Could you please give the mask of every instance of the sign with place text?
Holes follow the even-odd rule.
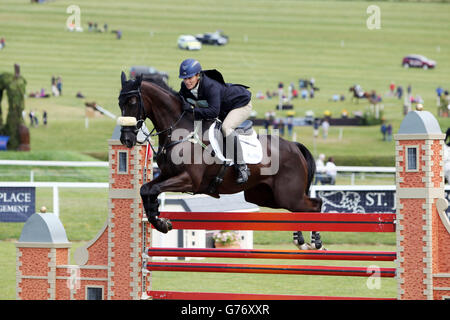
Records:
[[[0,222],[25,222],[35,211],[35,187],[0,187]]]

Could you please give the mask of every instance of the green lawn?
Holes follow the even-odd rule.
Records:
[[[217,1],[123,1],[76,1],[81,10],[82,33],[65,31],[66,9],[72,2],[58,1],[32,6],[29,1],[4,0],[0,4],[0,35],[6,37],[7,47],[0,52],[0,71],[12,72],[14,63],[19,63],[28,82],[28,92],[44,89],[50,92],[50,79],[52,75],[63,77],[63,96],[46,99],[26,99],[26,110],[36,110],[41,116],[44,109],[49,112],[49,126],[31,128],[31,150],[50,152],[64,150],[90,154],[106,154],[107,148],[105,142],[111,135],[115,122],[109,118],[91,119],[89,129],[84,128],[84,101],[95,101],[113,113],[118,114],[117,98],[120,86],[120,72],[129,70],[131,65],[151,65],[170,74],[170,86],[179,88],[178,64],[189,56],[200,60],[204,68],[217,68],[224,74],[226,81],[249,85],[254,96],[258,91],[275,90],[280,80],[287,87],[292,82],[298,88],[298,79],[314,77],[320,90],[312,100],[293,100],[296,116],[303,116],[307,110],[312,110],[320,117],[325,110],[330,110],[333,116],[339,116],[342,110],[365,111],[368,107],[367,102],[351,103],[348,88],[357,82],[367,91],[376,90],[383,98],[385,120],[392,123],[395,134],[402,119],[402,101],[386,96],[391,81],[404,87],[411,84],[413,96],[419,94],[425,101],[425,109],[436,113],[435,88],[440,85],[447,89],[450,81],[450,6],[446,3],[379,2],[381,13],[381,30],[369,30],[366,26],[368,1],[250,1],[230,0],[225,3]],[[311,127],[296,128],[297,139],[305,143],[316,155],[321,152],[343,158],[349,154],[372,158],[381,154],[393,157],[395,144],[382,142],[378,126],[365,127],[345,127],[342,140],[338,139],[340,128],[331,127],[329,139],[313,141]],[[175,44],[179,34],[210,32],[221,28],[230,38],[230,43],[223,47],[205,46],[198,52],[181,51]],[[410,53],[421,53],[437,61],[438,65],[435,70],[403,69],[400,64],[403,56]],[[123,38],[118,41],[112,33],[87,32],[88,21],[108,24],[110,30],[122,29]],[[274,100],[258,100],[254,97],[253,103],[259,117],[278,103]],[[336,93],[347,95],[346,101],[334,103],[328,100]],[[450,119],[439,119],[444,132],[450,125]],[[74,98],[79,90],[87,99]],[[286,112],[278,112],[279,117]]]
[[[450,84],[450,7],[448,3],[392,1],[375,2],[359,1],[302,1],[246,0],[213,1],[201,0],[185,1],[145,0],[121,1],[79,0],[75,3],[81,8],[82,33],[65,31],[66,8],[74,2],[64,0],[32,5],[29,0],[1,0],[0,5],[0,37],[6,38],[6,48],[0,51],[0,72],[13,72],[13,63],[18,63],[27,82],[27,94],[45,88],[49,93],[52,74],[63,78],[63,96],[44,99],[25,98],[25,111],[35,110],[41,118],[44,109],[50,114],[48,126],[30,127],[32,152],[0,152],[0,159],[67,160],[107,160],[108,142],[116,122],[106,117],[91,119],[86,129],[84,102],[93,101],[115,114],[119,114],[117,99],[120,88],[120,73],[135,65],[151,65],[170,74],[169,84],[175,89],[179,89],[178,66],[183,59],[193,57],[199,60],[205,69],[218,68],[228,82],[247,84],[255,97],[258,91],[275,90],[280,80],[287,86],[292,82],[298,89],[298,79],[314,77],[319,88],[313,100],[293,100],[296,116],[301,117],[310,109],[319,117],[328,109],[337,118],[345,108],[351,115],[357,111],[365,111],[370,107],[366,101],[351,103],[348,88],[358,82],[366,91],[376,90],[383,98],[385,120],[393,125],[393,133],[397,132],[403,118],[402,101],[386,95],[391,81],[405,88],[411,84],[413,96],[420,95],[425,101],[425,109],[436,115],[436,87],[440,85],[448,89]],[[205,274],[201,275],[162,273],[154,277],[154,289],[169,289],[196,290],[189,283],[195,282],[200,289],[204,283],[212,284],[210,291],[258,292],[342,295],[395,296],[396,288],[394,279],[382,280],[381,290],[367,290],[366,278],[348,279],[333,277],[233,275],[233,286],[226,275]],[[379,163],[393,164],[395,142],[382,142],[379,125],[360,127],[331,127],[328,138],[313,140],[312,127],[295,127],[296,139],[304,144],[315,154],[324,153],[337,159],[337,165]],[[103,225],[107,214],[107,190],[60,190],[61,219],[71,240],[75,247],[92,238]],[[0,299],[15,299],[15,254],[14,241],[19,237],[23,224],[1,223],[0,232]],[[343,250],[348,243],[369,245],[368,249],[379,250],[395,244],[394,235],[322,233],[325,244]],[[175,44],[179,34],[193,34],[217,30],[222,29],[230,38],[230,43],[223,47],[205,46],[198,52],[181,51]],[[100,170],[81,169],[70,172],[45,168],[36,173],[36,179],[47,180],[57,179],[81,181],[104,180],[109,176]],[[405,69],[401,67],[402,56],[417,52],[437,61],[436,70]],[[292,247],[290,233],[269,233],[255,232],[256,246]],[[381,11],[381,30],[369,30],[366,26],[367,6],[377,4]],[[0,171],[0,180],[27,180],[29,168],[2,167]],[[88,21],[108,24],[110,30],[122,29],[123,39],[117,40],[114,34],[88,32]],[[277,100],[259,100],[254,97],[253,103],[258,119],[276,106]],[[45,205],[51,210],[51,189],[37,190],[37,207]],[[443,132],[450,126],[450,118],[438,118]],[[329,102],[333,94],[345,94],[344,102]],[[5,96],[2,101],[2,117],[6,120],[7,102]],[[392,178],[379,178],[376,183],[393,184]],[[85,100],[74,97],[79,90],[85,95]],[[337,184],[348,184],[349,178],[341,178]],[[277,116],[285,116],[285,111],[278,111]]]

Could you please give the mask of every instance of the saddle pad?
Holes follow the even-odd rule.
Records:
[[[263,157],[262,147],[261,143],[257,138],[256,132],[252,129],[252,135],[238,135],[239,140],[240,140],[243,152],[243,158],[246,164],[257,164],[261,162]],[[215,128],[216,124],[215,122],[210,126],[208,134],[211,146],[216,154],[216,156],[220,161],[233,163],[232,159],[226,159],[221,150],[218,142],[215,135]],[[220,137],[222,137],[222,134],[220,130]]]

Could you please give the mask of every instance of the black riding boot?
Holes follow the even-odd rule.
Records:
[[[234,167],[237,174],[237,178],[236,181],[238,184],[242,184],[248,181],[248,179],[250,172],[243,158],[243,154],[242,147],[238,138],[237,134],[233,131],[227,138],[227,150],[233,150],[233,157]],[[230,157],[228,152],[227,158],[231,158]]]

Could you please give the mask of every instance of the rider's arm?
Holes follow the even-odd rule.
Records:
[[[220,112],[221,94],[220,85],[211,84],[206,87],[202,90],[204,97],[208,104],[208,107],[196,107],[194,112],[194,116],[196,120],[207,119],[213,119],[218,117]]]

